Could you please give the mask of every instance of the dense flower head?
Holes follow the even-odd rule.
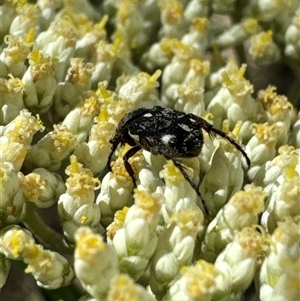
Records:
[[[47,299],[120,301],[131,300],[159,301],[242,300],[246,292],[260,297],[261,301],[294,301],[299,296],[300,136],[299,90],[300,74],[300,10],[298,0],[219,1],[197,0],[34,0],[3,0],[0,9],[0,94],[0,282],[1,296],[11,298],[10,281],[20,293],[31,284],[32,293],[45,294]],[[170,120],[153,117],[153,106],[160,106],[164,112],[172,112]],[[23,272],[24,284],[15,281],[13,274],[9,277],[11,267],[16,274]],[[197,122],[201,131],[193,130],[182,121],[191,122]],[[194,157],[187,156],[192,149]]]

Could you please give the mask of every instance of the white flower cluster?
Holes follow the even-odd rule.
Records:
[[[161,0],[107,0],[90,2],[86,0],[3,0],[0,9],[0,78],[1,103],[0,118],[0,287],[5,295],[8,276],[16,261],[21,261],[39,286],[49,290],[58,289],[59,299],[72,300],[75,293],[80,300],[123,301],[239,301],[253,282],[261,301],[294,301],[300,296],[300,111],[300,68],[300,16],[299,1],[259,0],[255,1]],[[179,159],[185,172],[198,188],[209,212],[207,216],[197,193],[172,161],[152,154],[142,149],[128,159],[134,173],[137,188],[125,167],[123,158],[133,143],[123,145],[113,154],[111,165],[107,166],[111,143],[121,119],[134,109],[152,107],[156,104],[200,116],[243,146],[252,164],[247,167],[240,152],[228,140],[203,133],[203,149],[197,157]],[[282,95],[273,83],[274,77],[264,71],[279,64],[289,69],[289,88]],[[258,91],[256,75],[261,72],[267,78],[262,90]],[[285,76],[277,72],[281,82]]]

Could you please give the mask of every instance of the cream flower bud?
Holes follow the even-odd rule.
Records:
[[[299,6],[297,2],[298,1],[287,1],[289,2],[281,1],[264,0],[260,0],[258,1],[257,2],[257,9],[258,9],[257,13],[259,14],[261,21],[265,22],[269,22],[275,20],[277,20],[278,24],[284,23],[288,20],[290,20],[291,15]]]
[[[106,165],[108,156],[111,149],[111,145],[109,141],[113,136],[120,120],[126,113],[133,109],[134,105],[131,101],[122,100],[116,101],[118,99],[115,93],[106,89],[107,83],[100,83],[96,94],[102,103],[100,110],[100,114],[95,119],[96,124],[93,125],[90,131],[89,141],[87,143],[83,142],[76,147],[75,154],[80,162],[81,162],[95,174],[99,174]]]
[[[9,31],[12,21],[16,15],[17,14],[16,9],[18,6],[20,7],[25,4],[23,3],[19,1],[19,2],[12,3],[10,2],[4,2],[0,7],[1,21],[2,23],[0,29],[0,34],[1,40],[7,35],[9,34]],[[1,74],[3,70],[1,70],[0,72]]]
[[[41,12],[39,8],[36,4],[32,4],[27,2],[23,6],[22,4],[19,6],[17,11],[18,13],[15,17],[11,22],[10,29],[10,34],[16,36],[25,36],[28,32],[34,28],[35,30],[39,30],[39,19],[41,15]]]
[[[41,17],[42,16],[40,20],[41,28],[46,29],[44,28],[48,28],[50,24],[53,20],[58,10],[60,10],[63,4],[61,1],[51,1],[43,0],[41,1],[37,1],[37,4],[40,9],[41,13]]]
[[[245,79],[244,75],[246,71],[246,65],[242,65],[239,69],[234,60],[230,60],[224,70],[221,74],[221,78],[222,86],[210,102],[207,109],[214,117],[213,122],[215,127],[220,127],[223,120],[227,118],[233,125],[239,121],[245,121],[248,119],[253,120],[256,112],[251,95],[253,91],[253,87],[248,80]]]
[[[6,125],[19,115],[21,110],[24,108],[23,98],[24,86],[22,82],[19,78],[16,78],[11,75],[10,74],[8,79],[2,78],[0,80],[0,88],[2,96],[2,105],[0,115],[0,122],[2,125]]]
[[[253,18],[248,18],[243,20],[241,21],[243,22],[235,24],[231,27],[218,36],[214,42],[215,45],[221,48],[225,48],[241,44],[242,43],[250,36],[255,34],[259,31],[259,27],[258,20]]]
[[[285,33],[285,44],[286,42],[284,53],[289,57],[297,60],[300,56],[300,43],[299,39],[300,31],[300,10],[299,8],[296,12],[291,24],[290,24]]]
[[[17,226],[6,228],[1,235],[0,240],[0,251],[8,258],[16,260],[21,260],[29,255],[29,248],[35,244],[34,239],[29,231]]]
[[[300,171],[300,164],[299,153],[298,155],[298,160],[295,158],[294,163],[292,160],[280,169],[280,174],[276,180],[276,181],[270,188],[270,197],[269,197],[267,210],[263,214],[261,223],[271,234],[276,227],[279,221],[281,221],[287,216],[296,216],[300,214],[299,193]],[[297,157],[297,155],[296,151],[293,155],[292,153],[291,156]]]
[[[209,1],[205,0],[200,0],[202,1],[196,0],[190,0],[192,1],[188,1],[184,11],[184,15],[185,19],[191,23],[194,19],[200,16],[202,17],[208,15],[210,9],[210,5]]]
[[[94,178],[90,170],[83,168],[82,164],[78,163],[76,158],[73,154],[70,158],[71,164],[66,168],[66,173],[69,177],[66,182],[67,191],[60,196],[58,203],[58,209],[61,220],[62,218],[64,233],[71,240],[73,240],[76,229],[84,225],[94,228],[98,226],[100,219],[100,209],[98,205],[94,204],[94,190],[99,189],[100,183],[99,178]]]
[[[164,194],[165,201],[162,207],[163,216],[166,223],[168,223],[170,218],[174,212],[176,212],[184,199],[187,203],[196,204],[197,196],[195,190],[191,186],[185,179],[179,169],[174,165],[172,161],[167,161],[164,166],[164,170],[161,171],[160,176],[164,178],[166,185],[165,189]],[[188,174],[193,172],[194,170],[187,165],[192,165],[195,170],[194,174],[197,175],[199,171],[199,162],[197,158],[189,159],[183,161],[187,163],[185,166],[188,172]],[[192,180],[194,180],[197,184],[197,182],[192,175]]]
[[[8,257],[8,258],[22,260],[28,265],[25,271],[27,273],[31,273],[36,280],[38,285],[47,289],[56,289],[70,284],[73,279],[74,273],[67,260],[58,253],[43,249],[41,245],[36,244],[30,232],[17,226],[14,226],[3,233],[0,239],[0,251]]]
[[[51,171],[57,171],[61,166],[62,160],[66,158],[75,147],[77,145],[77,141],[75,135],[64,126],[60,125],[54,125],[54,130],[47,134],[33,146],[30,152],[26,158],[25,164],[30,167],[44,167]]]
[[[124,223],[124,227],[118,230],[113,238],[113,243],[119,258],[119,262],[121,271],[126,272],[132,277],[137,280],[143,275],[149,263],[149,261],[155,250],[157,242],[157,236],[155,231],[159,218],[159,212],[161,205],[161,195],[157,194],[151,194],[151,195],[144,191],[140,191],[136,189],[134,194],[135,200],[135,204],[128,209]]]
[[[139,49],[143,49],[149,42],[149,34],[151,37],[152,24],[150,24],[159,18],[154,17],[159,14],[158,10],[156,5],[152,5],[148,3],[146,5],[143,3],[138,3],[134,1],[128,0],[120,1],[117,6],[116,22],[116,26],[124,33],[125,39],[124,38],[126,44],[129,49],[136,49],[139,53]],[[154,18],[148,18],[146,14],[150,13],[145,10],[149,9],[153,14]],[[147,21],[144,19],[148,19]]]
[[[187,113],[192,113],[196,115],[200,116],[204,115],[205,111],[204,104],[204,86],[206,75],[209,73],[210,67],[209,63],[206,61],[202,61],[194,59],[190,61],[190,65],[191,69],[187,73],[183,83],[178,85],[177,91],[178,95],[174,108],[183,111]]]
[[[208,36],[207,38],[208,30],[208,19],[203,17],[204,18],[198,18],[191,20],[193,21],[189,32],[183,35],[181,39],[181,42],[187,45],[193,46],[196,49],[200,52],[197,57],[200,57],[200,53],[204,53],[208,43]]]
[[[214,295],[218,298],[222,297],[226,300],[224,297],[228,297],[227,293],[230,291],[230,286],[228,283],[228,279],[230,279],[230,275],[223,269],[217,269],[214,265],[203,260],[198,260],[195,265],[189,266],[185,266],[181,268],[181,275],[179,279],[172,283],[162,301],[170,301],[168,300],[176,301],[190,301],[203,300],[207,301],[212,300]]]
[[[28,110],[24,109],[19,114],[17,117],[2,129],[2,136],[9,138],[10,142],[18,142],[27,145],[31,144],[34,134],[38,131],[43,131],[44,127],[39,117],[40,116],[35,117],[31,115],[31,114]]]
[[[165,106],[170,107],[174,107],[175,102],[178,98],[178,94],[177,90],[179,85],[184,81],[187,75],[191,69],[191,61],[195,56],[195,49],[191,46],[186,45],[183,43],[175,39],[168,41],[163,46],[167,48],[172,47],[172,52],[175,54],[170,63],[166,66],[162,75],[162,92],[163,102]]]
[[[185,22],[183,14],[183,6],[181,2],[176,0],[166,1],[167,0],[163,0],[159,2],[159,6],[161,10],[161,20],[162,26],[160,30],[160,36],[163,37],[178,38],[179,40],[182,36],[185,30]]]
[[[207,228],[205,236],[202,245],[202,251],[205,258],[210,261],[214,261],[220,252],[225,248],[227,244],[233,240],[234,234],[246,227],[257,224],[259,220],[259,215],[264,209],[264,201],[266,194],[261,187],[256,187],[253,185],[246,185],[244,191],[239,191],[234,194],[226,205],[219,211],[214,219],[210,223]]]
[[[257,34],[251,38],[250,43],[249,53],[251,57],[256,63],[261,64],[268,64],[276,62],[280,59],[281,53],[279,47],[274,43],[272,38],[273,32],[270,30],[266,32],[262,32]]]
[[[14,164],[14,168],[17,172],[21,168],[26,155],[30,147],[32,141],[33,135],[39,130],[43,132],[44,128],[38,116],[36,118],[32,116],[28,111],[24,109],[20,113],[19,115],[6,126],[2,128],[2,134],[0,137],[0,161],[6,162],[4,161],[10,162]]]
[[[195,246],[196,237],[199,232],[203,229],[204,217],[200,209],[198,208],[192,209],[188,209],[177,212],[171,217],[169,227],[160,233],[156,250],[151,263],[150,280],[151,290],[157,295],[165,294],[164,293],[170,282],[175,279],[180,269],[184,265],[188,265],[192,259]],[[168,244],[164,243],[168,240]]]
[[[287,171],[290,170],[290,176],[295,176],[294,170],[300,173],[299,150],[289,145],[282,145],[278,150],[278,155],[271,161],[267,161],[261,168],[258,172],[255,178],[255,183],[261,183],[265,187],[264,190],[269,194],[276,190],[276,188],[279,184],[278,178],[282,176],[282,171],[285,170]]]
[[[31,30],[26,37],[22,38],[22,37],[15,36],[9,35],[11,36],[6,36],[4,40],[7,45],[3,50],[0,55],[0,61],[4,65],[0,72],[1,77],[6,77],[8,73],[16,77],[22,77],[25,72],[27,68],[25,62],[30,52],[30,48],[34,39],[34,30]],[[4,70],[6,71],[6,74],[3,74]]]
[[[254,179],[257,173],[260,168],[265,162],[274,158],[276,150],[275,147],[277,143],[279,135],[279,131],[276,124],[269,125],[267,122],[263,124],[253,124],[253,131],[255,134],[249,141],[246,146],[246,150],[245,150],[249,157],[251,161],[251,166],[248,171],[247,174],[250,179]]]
[[[74,272],[72,268],[66,259],[58,253],[43,249],[40,245],[35,245],[31,247],[28,250],[30,254],[28,258],[24,258],[24,261],[29,264],[25,271],[27,273],[31,273],[36,280],[38,285],[46,289],[56,289],[61,287],[70,285],[74,277]]]
[[[22,191],[24,196],[27,201],[33,202],[40,208],[47,208],[51,206],[56,203],[60,195],[65,192],[65,186],[63,182],[61,177],[57,174],[52,173],[47,170],[43,168],[34,169],[30,174],[25,176],[20,172],[18,174]]]
[[[129,99],[138,107],[141,107],[145,105],[150,106],[156,105],[158,102],[158,97],[156,88],[159,86],[157,81],[161,74],[161,70],[157,70],[152,76],[146,73],[140,73],[136,76],[124,77],[120,77],[118,80],[118,94],[120,98]]]
[[[130,205],[132,200],[132,192],[133,184],[131,179],[126,171],[124,167],[123,162],[116,161],[113,167],[113,173],[107,173],[103,179],[101,187],[101,191],[96,200],[96,204],[98,204],[100,208],[101,212],[101,223],[106,226],[112,222],[114,213],[119,210],[126,206]]]
[[[276,92],[276,87],[270,85],[267,89],[259,91],[258,94],[257,98],[258,100],[262,105],[267,114],[268,120],[270,123],[274,123],[278,121],[281,121],[285,123],[288,127],[290,126],[291,118],[291,114],[293,107],[294,106],[290,103],[285,95],[278,95]]]
[[[93,73],[92,78],[93,85],[105,80],[108,81],[111,79],[112,70],[120,49],[118,43],[110,44],[106,43],[106,42],[101,40],[97,43],[96,54],[95,68]]]
[[[146,70],[153,72],[158,69],[163,69],[170,61],[170,56],[169,58],[170,53],[172,53],[171,47],[163,47],[163,45],[167,43],[171,43],[172,39],[164,38],[159,42],[155,43],[151,45],[149,49],[142,55],[142,60],[141,58],[142,65],[146,67]]]
[[[138,284],[134,283],[132,279],[126,275],[124,274],[120,274],[112,279],[111,286],[106,300],[109,301],[141,301],[139,300],[148,301],[156,301],[155,297],[148,292],[145,288]]]
[[[77,230],[75,237],[76,245],[74,258],[75,257],[74,267],[76,275],[87,292],[97,299],[101,299],[105,298],[109,291],[113,277],[119,274],[117,254],[112,246],[104,243],[103,238],[99,235],[92,232],[92,230],[87,227],[82,227]]]
[[[54,106],[58,116],[60,117],[64,117],[78,104],[81,99],[82,94],[87,91],[91,88],[91,80],[92,74],[94,67],[92,63],[84,63],[82,58],[70,58],[70,67],[67,71],[67,75],[65,81],[59,84],[55,92],[54,101]]]
[[[91,61],[94,57],[94,53],[95,47],[100,41],[104,41],[107,37],[106,27],[108,20],[108,15],[104,15],[99,21],[100,22],[94,23],[90,22],[87,18],[83,27],[83,31],[76,41],[75,52],[74,57],[84,58],[85,61]],[[74,18],[73,23],[77,22],[78,14],[74,14],[73,17]]]
[[[70,59],[74,53],[75,50],[76,40],[78,37],[78,33],[73,23],[71,18],[60,18],[56,17],[58,18],[52,22],[50,26],[47,30],[40,33],[36,39],[36,43],[44,54],[51,57],[56,60],[56,65],[54,78],[58,81],[57,82],[63,81],[69,64]]]
[[[291,217],[287,217],[284,221],[278,223],[278,225],[271,237],[270,252],[264,260],[260,273],[260,298],[262,301],[281,300],[297,300],[300,293],[299,272],[300,265],[299,248],[300,239],[299,230],[299,215],[293,219]]]
[[[209,211],[211,212],[213,216],[221,209],[229,198],[237,191],[242,188],[242,182],[244,174],[242,167],[241,153],[227,141],[223,140],[218,140],[214,142],[216,148],[209,160],[210,164],[200,185],[200,189]]]
[[[22,79],[25,89],[24,102],[26,106],[32,110],[38,111],[39,113],[43,113],[49,110],[52,105],[53,101],[53,97],[57,87],[57,83],[54,77],[54,74],[56,66],[56,60],[43,54],[40,50],[33,50],[29,56],[29,62],[30,66],[25,73]]]
[[[67,127],[71,132],[77,136],[77,141],[80,142],[86,141],[89,132],[91,128],[94,123],[94,118],[99,114],[100,108],[100,103],[96,93],[89,93],[85,99],[81,102],[71,111],[68,114],[63,121],[62,125]]]
[[[230,271],[232,284],[231,292],[240,296],[245,291],[253,280],[256,270],[258,259],[264,255],[268,251],[269,245],[269,236],[263,232],[263,231],[260,227],[258,232],[254,227],[245,227],[240,232],[236,233],[232,242],[228,244],[222,252],[217,258],[214,265],[218,268],[223,269],[227,266],[228,270]]]

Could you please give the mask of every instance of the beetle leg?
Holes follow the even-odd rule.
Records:
[[[141,147],[137,145],[136,145],[127,151],[123,157],[124,165],[126,170],[130,176],[132,180],[135,187],[137,186],[136,184],[135,175],[134,177],[134,172],[128,160],[129,160],[129,158],[133,156],[135,153],[141,149]]]
[[[107,162],[107,167],[109,171],[112,171],[111,168],[110,164],[111,160],[112,157],[120,142],[121,142],[121,138],[120,140],[118,136],[118,139],[115,138],[110,140],[109,142],[112,144],[111,151],[108,157]]]
[[[168,156],[164,155],[166,159],[171,160],[178,169],[179,169],[183,176],[188,182],[195,191],[196,193],[199,197],[201,201],[203,207],[204,215],[207,216],[209,215],[207,207],[205,201],[200,192],[198,188],[195,184],[189,177],[181,163],[177,160]]]

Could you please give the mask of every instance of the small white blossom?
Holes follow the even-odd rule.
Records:
[[[260,273],[260,300],[264,301],[297,300],[300,293],[300,282],[299,277],[300,261],[299,242],[300,244],[299,223],[299,215],[293,219],[289,217],[283,221],[278,223],[278,225],[271,237],[270,252],[263,263]]]
[[[160,31],[160,36],[163,37],[175,38],[180,39],[184,33],[186,29],[186,22],[184,18],[183,12],[184,12],[182,3],[177,0],[161,0],[159,4],[161,16],[161,23],[162,23]]]
[[[204,17],[208,15],[210,8],[210,4],[209,0],[192,0],[188,1],[184,11],[184,15],[185,19],[191,23],[196,17]]]
[[[269,236],[263,232],[260,228],[256,229],[254,227],[245,227],[240,232],[236,233],[232,242],[227,245],[217,258],[215,262],[215,266],[226,270],[226,266],[230,272],[232,284],[231,292],[237,296],[241,296],[251,283],[256,272],[258,260],[268,251],[269,245]]]
[[[47,170],[43,168],[37,168],[30,173],[25,176],[23,173],[19,172],[18,174],[21,188],[24,196],[27,201],[33,202],[40,208],[48,208],[57,202],[60,195],[65,192],[65,186],[61,177],[57,174],[52,173]]]
[[[31,150],[27,156],[24,164],[30,168],[39,166],[46,168],[51,171],[57,171],[61,166],[63,158],[64,159],[73,151],[77,144],[76,136],[64,126],[60,125],[54,125],[54,130],[48,133],[33,146],[32,146]]]
[[[162,196],[158,194],[151,194],[151,195],[144,191],[140,191],[136,189],[134,194],[135,204],[129,208],[126,214],[123,227],[118,230],[112,239],[112,243],[115,248],[118,255],[120,268],[121,272],[126,272],[134,279],[138,280],[144,273],[155,250],[157,243],[157,236],[155,231],[159,218],[159,212],[161,205]]]
[[[161,171],[160,176],[164,178],[166,185],[164,193],[165,202],[162,206],[162,213],[165,223],[169,223],[170,217],[176,212],[180,211],[181,208],[194,207],[197,203],[197,195],[195,191],[184,177],[178,168],[174,165],[172,161],[167,161],[164,166],[164,170]],[[197,158],[184,160],[186,163],[185,168],[189,168],[189,165],[192,165],[195,169],[194,178],[192,175],[191,179],[197,183],[197,169],[199,172],[199,162]],[[189,170],[192,172],[192,169]]]
[[[183,43],[187,45],[193,46],[196,50],[200,52],[198,56],[199,57],[200,57],[200,53],[204,53],[205,50],[208,44],[208,35],[207,35],[209,31],[208,29],[209,25],[208,18],[194,18],[191,26],[189,32],[188,32],[182,36],[181,41]]]
[[[252,18],[248,18],[243,20],[239,23],[235,24],[231,27],[218,36],[214,42],[216,46],[220,47],[221,48],[225,48],[241,44],[242,43],[248,38],[252,35],[256,34],[259,30],[259,24],[257,19]]]
[[[16,78],[11,75],[10,74],[8,79],[2,78],[0,80],[0,87],[2,99],[2,103],[0,115],[0,122],[2,125],[6,125],[19,115],[21,110],[24,109],[23,95],[24,89],[24,85],[20,79]]]
[[[198,260],[195,265],[181,267],[181,277],[172,283],[162,301],[194,301],[201,300],[205,301],[214,300],[231,300],[229,294],[231,288],[230,283],[230,275],[226,267],[218,268],[212,264],[202,260]]]
[[[46,289],[56,289],[60,287],[69,285],[73,279],[74,275],[73,270],[66,259],[58,253],[46,250],[40,245],[36,244],[30,232],[17,226],[12,227],[2,233],[0,240],[0,251],[9,258],[16,260],[21,260],[28,265],[24,272],[31,273],[36,280],[38,285]]]
[[[150,282],[151,290],[157,295],[163,296],[170,282],[175,279],[182,266],[190,264],[192,259],[196,241],[196,237],[201,230],[203,229],[204,217],[200,209],[196,208],[192,209],[188,208],[189,209],[182,210],[172,215],[170,219],[170,223],[165,230],[161,232],[158,241],[156,250],[153,257],[150,270]]]
[[[31,148],[30,144],[31,144],[34,134],[38,131],[43,131],[44,127],[39,117],[40,116],[35,117],[31,115],[31,113],[24,109],[20,111],[19,115],[8,124],[2,128],[2,134],[0,137],[0,161],[5,162],[5,161],[10,162],[14,165],[14,170],[19,171],[23,164],[25,158]]]
[[[36,43],[39,47],[43,55],[51,57],[52,59],[56,61],[56,65],[54,77],[57,82],[59,82],[63,80],[65,76],[69,63],[70,58],[73,56],[75,49],[75,42],[78,37],[78,33],[73,23],[71,18],[57,18],[57,20],[54,20],[46,31],[41,32],[36,39]]]
[[[74,108],[69,112],[63,121],[62,125],[67,127],[72,133],[76,135],[78,142],[82,142],[86,141],[88,135],[94,123],[94,118],[99,114],[100,108],[100,102],[98,97],[96,93],[89,93],[83,101],[81,102]]]
[[[119,275],[113,278],[111,283],[111,287],[107,297],[107,301],[141,301],[139,300],[148,301],[156,301],[155,297],[151,294],[142,286],[138,284],[134,283],[134,282],[130,277],[125,274],[119,274]]]
[[[161,74],[161,70],[157,70],[152,76],[146,73],[139,73],[137,76],[121,77],[118,80],[118,94],[120,98],[128,99],[135,104],[136,107],[149,106],[155,106],[158,102],[158,97],[156,89],[159,85],[157,81]]]
[[[24,84],[25,91],[24,92],[24,102],[27,107],[34,111],[39,111],[37,112],[43,113],[49,110],[52,105],[53,101],[53,97],[57,86],[57,82],[54,76],[55,69],[57,64],[56,60],[48,56],[44,55],[41,51],[37,50],[33,50],[29,56],[29,62],[30,66],[24,74],[22,81]]]
[[[277,223],[288,216],[294,217],[295,216],[300,215],[299,192],[300,172],[300,160],[299,151],[287,146],[282,146],[279,150],[279,156],[275,157],[270,163],[266,165],[266,171],[264,180],[269,196],[266,210],[262,216],[261,223],[271,234],[277,226]]]
[[[242,188],[244,173],[242,166],[242,161],[240,152],[232,145],[227,141],[221,139],[214,141],[215,149],[209,158],[202,157],[202,161],[206,159],[209,164],[200,185],[200,190],[206,202],[208,209],[213,216],[221,209],[229,198],[237,191]]]
[[[78,162],[76,157],[73,155],[70,157],[71,163],[66,169],[66,173],[69,177],[66,182],[67,191],[60,196],[58,202],[58,211],[62,222],[64,233],[71,241],[73,241],[75,231],[81,226],[88,226],[93,229],[97,229],[100,218],[100,209],[98,205],[94,203],[95,198],[94,191],[100,187],[100,182],[98,178],[94,178],[91,171],[85,168]]]
[[[11,21],[9,33],[12,35],[17,36],[26,36],[29,32],[29,31],[33,29],[37,31],[38,33],[40,30],[40,26],[39,21],[41,14],[41,12],[39,8],[36,4],[33,4],[24,1],[18,5],[18,9],[17,11],[18,13]]]
[[[235,234],[245,228],[258,223],[259,219],[259,215],[264,209],[264,200],[266,196],[265,192],[263,191],[261,187],[256,187],[253,185],[246,185],[244,191],[239,191],[234,194],[226,205],[219,211],[214,219],[210,223],[207,228],[202,245],[202,251],[205,258],[210,261],[214,261],[220,252],[225,248],[228,243],[232,241]]]
[[[100,235],[93,233],[91,229],[87,227],[82,227],[77,230],[75,237],[76,245],[74,257],[75,257],[74,268],[77,277],[88,293],[99,300],[103,300],[108,294],[111,284],[112,279],[119,274],[118,260],[116,252],[112,246],[105,243]]]
[[[3,50],[0,55],[1,68],[0,71],[1,78],[5,78],[9,73],[16,77],[22,77],[26,71],[27,67],[25,62],[30,52],[30,49],[34,40],[34,32],[32,29],[27,36],[23,37],[16,36],[10,35],[6,36],[4,41],[8,45]]]
[[[281,55],[280,48],[274,43],[272,38],[273,34],[274,33],[270,30],[266,32],[261,32],[253,36],[250,41],[249,53],[252,59],[258,64],[269,64],[277,62],[280,59]]]
[[[132,180],[126,171],[122,161],[116,160],[112,167],[113,172],[106,174],[102,181],[101,190],[96,200],[96,202],[99,206],[101,210],[101,223],[106,226],[112,222],[115,211],[122,209],[124,206],[128,206],[132,204],[132,193],[133,185]]]
[[[254,104],[253,106],[254,101],[251,95],[253,91],[253,85],[249,81],[245,79],[244,74],[246,71],[246,65],[242,65],[239,69],[234,60],[229,60],[223,72],[217,76],[218,79],[213,79],[218,81],[223,85],[218,90],[216,94],[210,102],[207,108],[208,112],[213,113],[213,122],[215,127],[220,127],[223,120],[228,118],[231,124],[235,124],[239,121],[255,120],[256,108]]]
[[[95,174],[99,174],[106,165],[111,148],[109,141],[114,135],[119,122],[124,115],[134,108],[133,102],[119,99],[115,93],[106,89],[107,83],[100,83],[96,94],[99,100],[102,104],[100,108],[100,114],[94,119],[95,123],[89,132],[88,142],[82,142],[76,147],[75,154],[80,162],[81,162]]]
[[[54,102],[54,107],[58,117],[65,117],[82,99],[84,94],[90,89],[92,84],[91,79],[94,68],[93,64],[89,63],[84,63],[83,59],[77,58],[70,58],[70,68],[68,69],[65,81],[59,83],[55,91],[55,95],[53,96]]]
[[[300,31],[300,10],[299,8],[296,12],[291,24],[290,24],[285,33],[285,41],[286,45],[284,50],[286,55],[294,59],[299,59],[300,55],[300,43],[299,39]]]

